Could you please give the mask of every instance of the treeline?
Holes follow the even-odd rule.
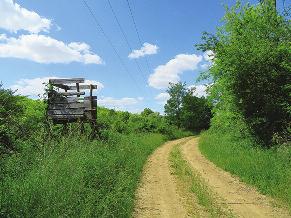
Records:
[[[15,91],[8,89],[4,89],[1,84],[0,89],[0,153],[8,153],[20,150],[22,142],[37,139],[41,140],[41,137],[47,137],[47,133],[52,133],[51,137],[57,137],[63,132],[63,125],[52,125],[47,119],[45,114],[46,105],[45,101],[39,100],[33,100],[23,96],[15,95]],[[168,139],[172,139],[182,137],[185,131],[172,124],[162,115],[147,108],[139,114],[134,114],[127,112],[117,111],[99,106],[97,110],[98,140],[106,140],[110,132],[114,132],[123,134],[138,133],[157,133],[165,135]],[[75,129],[80,128],[80,123],[70,124],[68,128]],[[89,131],[85,131],[84,135],[89,134]],[[86,129],[90,127],[85,125]]]

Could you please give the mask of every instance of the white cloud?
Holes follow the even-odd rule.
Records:
[[[48,83],[49,79],[56,79],[60,77],[41,77],[43,78],[24,79],[17,80],[16,83],[9,87],[9,88],[13,90],[17,90],[17,94],[18,94],[31,97],[34,98],[40,95],[44,94],[45,84],[43,83]],[[104,86],[103,84],[97,81],[93,80],[85,80],[85,83],[83,84],[92,84],[97,85],[98,90],[100,90],[105,87]]]
[[[127,56],[132,59],[143,57],[147,55],[149,55],[156,54],[159,48],[157,45],[154,45],[146,42],[146,43],[143,44],[143,48],[142,46],[139,50],[134,50]]]
[[[22,35],[18,38],[10,37],[12,38],[8,38],[3,33],[0,37],[0,57],[9,58],[17,58],[29,60],[34,61],[38,63],[60,63],[81,62],[87,64],[103,64],[102,59],[98,55],[91,52],[90,50],[90,46],[85,43],[78,42],[74,42],[67,44],[61,41],[59,41],[48,36],[32,34],[28,35]]]
[[[98,105],[117,110],[125,111],[138,112],[143,111],[141,110],[136,108],[136,105],[144,100],[143,99],[142,97],[133,98],[129,97],[120,98],[120,99],[109,97],[101,97],[98,101]]]
[[[6,41],[8,39],[6,35],[4,34],[0,34],[0,41]]]
[[[168,93],[164,92],[159,94],[155,97],[155,100],[157,100],[159,104],[165,104],[170,97],[170,95]]]
[[[205,98],[207,95],[207,89],[209,86],[209,84],[204,84],[206,85],[192,85],[187,88],[195,90],[193,93],[194,96],[200,97],[204,96]]]
[[[212,64],[208,62],[208,63],[201,64],[200,67],[202,70],[208,70],[212,65]]]
[[[204,52],[203,57],[205,61],[212,61],[214,58],[214,52],[212,50],[208,50]]]
[[[7,30],[11,32],[16,32],[20,30],[25,30],[31,33],[38,33],[42,31],[48,32],[51,26],[51,20],[42,17],[35,12],[34,11],[30,11],[22,7],[18,4],[13,2],[13,0],[1,0],[0,3],[0,28],[6,29]]]
[[[176,83],[180,80],[180,76],[184,71],[197,69],[198,64],[202,61],[202,56],[199,56],[195,54],[180,54],[175,56],[175,58],[168,61],[165,65],[161,65],[159,66],[155,69],[153,74],[151,74],[148,80],[149,85],[153,87],[158,89],[167,88],[170,82],[175,83]]]

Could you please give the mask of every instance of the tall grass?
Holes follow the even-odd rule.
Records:
[[[263,149],[257,145],[248,138],[234,137],[232,133],[215,131],[212,129],[202,134],[200,138],[199,148],[204,155],[218,166],[240,177],[242,181],[257,187],[259,191],[275,198],[287,205],[291,212],[291,148],[282,146],[277,148],[267,149]]]
[[[0,174],[0,216],[13,217],[128,217],[132,214],[134,199],[134,195],[145,161],[155,148],[164,142],[165,138],[160,134],[136,134],[124,135],[112,132],[108,137],[107,142],[97,141],[88,141],[87,138],[76,137],[62,138],[56,141],[51,142],[40,150],[32,149],[25,150],[20,153],[11,155],[2,160]]]

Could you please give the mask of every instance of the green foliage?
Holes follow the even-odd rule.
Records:
[[[227,171],[240,177],[246,183],[256,186],[262,194],[267,194],[282,202],[288,206],[291,212],[291,169],[290,165],[291,155],[291,148],[286,146],[275,147],[270,149],[263,149],[250,138],[248,137],[236,137],[232,131],[227,132],[217,131],[216,129],[212,129],[204,132],[200,138],[199,147],[203,155],[204,155],[218,166]]]
[[[109,137],[106,143],[101,141],[89,141],[85,138],[74,137],[71,135],[67,138],[63,138],[46,143],[41,152],[31,149],[11,156],[1,165],[0,176],[1,183],[0,190],[0,216],[17,217],[97,217],[130,217],[133,209],[134,196],[143,166],[149,154],[166,139],[161,134],[138,134],[124,135],[112,132]]]
[[[0,87],[0,147],[0,155],[3,153],[9,153],[21,150],[20,143],[26,139],[32,140],[36,138],[37,131],[42,130],[43,123],[45,110],[45,105],[42,101],[38,100],[33,100],[22,96],[14,95],[14,91]]]
[[[290,22],[286,19],[278,14],[274,8],[272,1],[266,1],[263,5],[251,6],[250,5],[242,6],[239,3],[234,7],[228,10],[224,18],[224,26],[218,29],[215,35],[204,34],[204,43],[197,47],[204,50],[209,49],[214,50],[215,56],[214,63],[209,72],[209,76],[213,79],[214,84],[211,90],[211,99],[217,103],[216,108],[217,113],[226,113],[241,114],[244,121],[257,138],[266,145],[270,145],[274,139],[281,143],[288,142],[290,139],[291,112],[290,107],[291,79],[290,50],[291,52],[290,41],[291,35]]]
[[[192,95],[192,94],[188,94],[184,97],[182,107],[182,126],[186,129],[198,132],[202,130],[208,129],[210,125],[211,113],[211,108],[206,98],[202,97],[200,98]]]
[[[98,107],[97,113],[98,125],[100,126],[100,130],[101,138],[105,139],[110,131],[115,131],[123,134],[127,134],[135,132],[138,133],[144,133],[148,132],[153,133],[160,133],[164,135],[169,139],[174,139],[183,137],[191,135],[191,133],[180,129],[176,126],[170,123],[162,116],[158,113],[154,112],[147,108],[140,114],[132,114],[128,112],[118,111],[111,110],[106,108]]]
[[[17,136],[16,137],[17,132],[21,129],[17,119],[15,119],[23,114],[23,108],[20,102],[21,102],[21,97],[19,96],[13,96],[14,92],[11,90],[2,88],[2,86],[0,83],[0,154],[3,152],[7,153],[8,152],[15,150],[15,145],[14,143]]]
[[[166,117],[170,123],[174,124],[190,131],[198,132],[209,127],[211,116],[211,108],[207,100],[203,97],[200,98],[193,95],[193,92],[196,90],[186,88],[186,84],[180,82],[176,84],[171,84],[167,91],[169,93],[170,97],[165,106],[165,111]]]
[[[165,113],[169,121],[179,127],[181,127],[182,123],[182,117],[181,119],[182,113],[182,105],[184,97],[186,96],[188,91],[186,87],[185,88],[186,84],[181,82],[174,84],[175,83],[170,83],[170,85],[167,91],[170,97],[167,101],[167,102],[164,108],[165,109]]]

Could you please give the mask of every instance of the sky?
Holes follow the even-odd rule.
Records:
[[[98,104],[106,107],[133,112],[139,112],[147,107],[162,113],[164,105],[168,97],[166,92],[169,82],[175,83],[179,81],[186,82],[189,87],[196,87],[196,96],[206,95],[204,82],[196,83],[197,78],[201,72],[206,70],[211,63],[211,51],[204,53],[195,49],[194,45],[201,42],[201,35],[203,31],[214,33],[216,28],[221,25],[221,19],[225,13],[224,5],[232,6],[235,0],[52,0],[48,1],[44,0],[33,1],[29,0],[0,0],[0,80],[5,88],[11,88],[19,94],[35,98],[43,91],[43,82],[47,82],[49,78],[85,78],[87,83],[97,84]],[[253,4],[258,2],[254,0],[249,0]]]

